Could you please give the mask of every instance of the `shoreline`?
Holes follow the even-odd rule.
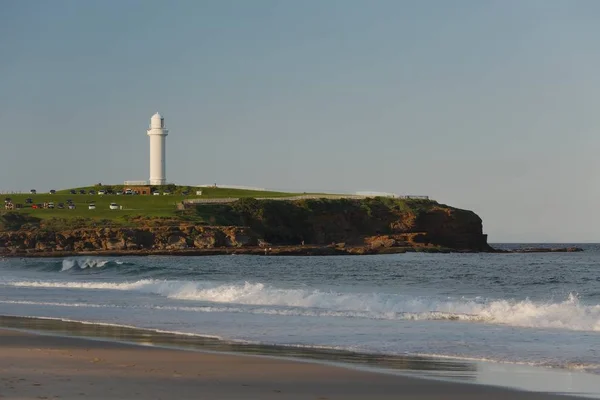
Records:
[[[107,352],[121,361],[119,376],[126,380],[132,378],[132,365],[137,378],[149,379],[152,371],[162,368],[175,368],[162,379],[178,375],[175,382],[167,381],[165,385],[176,384],[183,378],[190,387],[215,385],[211,398],[265,398],[278,393],[278,398],[375,399],[398,398],[402,394],[412,399],[439,398],[479,398],[484,395],[492,398],[537,399],[581,398],[544,393],[539,391],[567,394],[567,386],[572,395],[600,398],[596,375],[539,368],[418,356],[392,356],[360,354],[348,351],[230,342],[216,338],[197,335],[171,333],[138,328],[30,317],[0,316],[0,367],[8,360],[22,371],[24,358],[46,352],[48,364],[33,361],[38,374],[49,375],[66,360],[56,352],[70,351],[67,362],[83,358],[76,369],[101,366],[108,362]],[[264,374],[262,384],[273,386],[269,391],[256,396],[249,395],[246,388],[253,386],[254,381],[250,378],[242,387],[231,382],[239,382],[249,371],[240,369],[240,365],[259,366],[260,373]],[[48,382],[40,384],[45,387],[52,384],[62,391],[61,398],[71,398],[63,392],[66,388],[64,382]],[[345,384],[333,386],[333,376],[341,378]],[[140,392],[140,398],[149,398],[154,392]],[[371,391],[374,385],[381,385],[387,389]],[[296,392],[315,389],[314,393],[303,393]],[[286,381],[285,390],[277,385]],[[514,387],[528,382],[530,386]],[[78,379],[71,377],[74,385]],[[164,362],[173,363],[167,367]]]
[[[211,248],[201,249],[141,250],[101,250],[79,251],[38,251],[30,249],[16,252],[0,252],[0,258],[57,258],[87,256],[108,256],[112,257],[131,256],[200,256],[233,255],[278,256],[352,256],[415,253],[441,254],[456,253],[516,254],[529,253],[560,253],[583,252],[583,248],[575,247],[567,247],[551,248],[539,247],[510,250],[494,249],[487,251],[480,251],[469,249],[453,249],[449,248],[420,246],[410,247],[382,247],[376,248],[365,246],[339,246],[335,245],[323,246],[303,245],[305,246],[272,246],[268,248],[256,246]]]

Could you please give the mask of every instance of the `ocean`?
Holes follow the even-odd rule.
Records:
[[[600,245],[585,245],[580,253],[450,254],[407,253],[394,255],[310,257],[216,256],[195,257],[173,256],[127,257],[17,258],[0,259],[0,315],[44,318],[53,320],[78,321],[105,326],[145,328],[156,332],[183,334],[187,337],[212,338],[242,345],[279,345],[285,348],[348,352],[374,358],[415,357],[421,360],[445,360],[481,368],[523,367],[556,372],[569,377],[571,384],[579,377],[587,377],[585,393],[600,395]],[[570,390],[560,387],[554,391],[581,392],[581,387]],[[501,248],[514,248],[521,245],[495,245]],[[598,388],[589,386],[598,380]]]

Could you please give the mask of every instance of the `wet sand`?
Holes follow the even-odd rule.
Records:
[[[440,381],[377,373],[307,362],[258,356],[211,353],[161,348],[60,336],[51,336],[6,329],[0,329],[0,399],[211,399],[306,399],[323,400],[346,399],[493,399],[566,399],[569,397],[540,393],[522,392],[488,386]]]

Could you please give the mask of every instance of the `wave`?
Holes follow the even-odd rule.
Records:
[[[60,271],[62,272],[74,269],[84,270],[90,268],[101,268],[105,267],[108,263],[113,263],[113,265],[121,265],[124,263],[121,261],[114,261],[104,260],[89,258],[83,259],[66,259],[62,261],[62,267]]]
[[[120,275],[138,275],[142,273],[154,271],[158,268],[151,266],[146,266],[142,264],[138,264],[129,260],[108,259],[89,257],[75,257],[61,260],[52,260],[49,262],[46,260],[33,260],[22,265],[20,268],[44,272],[67,273],[92,273],[96,274],[103,273],[116,273]]]
[[[543,302],[527,300],[490,300],[446,299],[382,293],[344,293],[314,289],[279,288],[259,283],[222,284],[211,282],[143,279],[131,282],[84,282],[12,281],[0,280],[0,284],[16,287],[131,291],[158,295],[172,299],[219,304],[224,306],[188,307],[187,311],[204,312],[241,312],[296,316],[339,317],[393,320],[441,320],[490,323],[533,328],[554,328],[581,331],[600,331],[600,305],[583,305],[576,294],[571,294],[563,302]]]
[[[369,319],[394,319],[417,320],[423,319],[428,320],[477,320],[477,316],[466,315],[460,316],[438,312],[423,313],[419,314],[411,313],[397,313],[396,318],[390,318],[390,315],[377,314],[368,312],[352,311],[339,311],[312,309],[286,308],[250,307],[220,306],[198,306],[194,307],[178,306],[138,305],[122,305],[100,304],[77,302],[70,303],[66,302],[42,302],[23,300],[0,300],[0,304],[29,305],[59,307],[68,307],[77,308],[81,307],[96,308],[115,308],[146,309],[167,311],[190,312],[198,312],[209,313],[213,312],[230,313],[238,313],[289,316],[326,317],[364,318]]]

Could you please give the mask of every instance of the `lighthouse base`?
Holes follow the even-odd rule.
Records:
[[[166,179],[150,179],[149,183],[151,184],[149,185],[166,185]]]

